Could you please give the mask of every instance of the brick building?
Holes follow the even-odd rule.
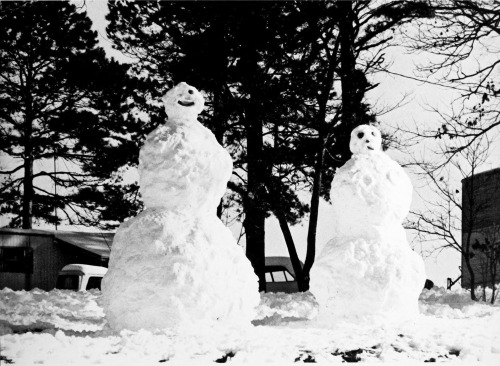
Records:
[[[470,245],[470,249],[472,253],[470,262],[475,274],[475,285],[487,284],[491,283],[490,265],[490,260],[484,252],[496,248],[500,251],[500,168],[491,170],[473,175],[462,180],[462,246]],[[471,288],[470,275],[466,265],[465,259],[462,255],[462,278],[461,283],[463,288]],[[496,281],[500,282],[500,273],[496,274]],[[497,263],[498,272],[500,272],[500,263]]]

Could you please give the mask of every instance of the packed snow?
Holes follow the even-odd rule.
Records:
[[[54,290],[47,292],[40,290],[24,291],[0,290],[0,362],[18,365],[156,365],[164,362],[168,364],[204,364],[223,361],[256,365],[263,362],[282,364],[297,361],[314,361],[332,364],[348,361],[396,362],[404,365],[426,361],[456,361],[467,365],[476,362],[486,365],[500,365],[500,304],[493,305],[471,301],[469,292],[461,289],[451,291],[438,288],[423,291],[419,298],[420,315],[412,322],[390,327],[379,327],[368,324],[343,323],[327,329],[316,326],[313,319],[317,311],[317,304],[310,293],[284,294],[263,293],[252,325],[242,331],[228,328],[214,329],[195,327],[176,332],[167,329],[161,330],[114,331],[109,326],[102,308],[102,296],[99,291],[77,292],[66,290]]]
[[[117,231],[113,242],[108,271],[102,282],[104,311],[112,328],[116,330],[162,329],[181,330],[199,326],[249,327],[255,315],[255,309],[259,303],[258,280],[249,261],[229,230],[216,215],[216,210],[232,172],[232,161],[229,154],[220,146],[211,132],[197,121],[198,114],[202,111],[204,103],[203,97],[194,87],[182,82],[166,93],[163,99],[168,118],[166,123],[149,134],[140,152],[139,161],[140,189],[146,210],[121,225]]]
[[[330,196],[332,201],[332,238],[317,255],[315,264],[311,271],[311,290],[319,304],[318,323],[330,328],[342,321],[352,321],[356,323],[376,323],[382,325],[407,321],[418,315],[418,297],[426,281],[423,259],[409,247],[402,222],[409,211],[412,195],[412,186],[409,178],[401,167],[381,150],[382,135],[374,126],[362,125],[354,129],[351,134],[350,147],[353,157],[336,172],[332,183]]]

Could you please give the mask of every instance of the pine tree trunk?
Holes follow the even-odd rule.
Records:
[[[266,195],[265,188],[265,168],[262,157],[263,153],[263,138],[262,125],[257,113],[258,107],[251,101],[246,112],[247,154],[247,195],[244,200],[245,204],[245,215],[244,224],[246,236],[246,253],[254,268],[255,272],[259,278],[259,291],[265,291],[265,220],[266,212],[263,206],[263,201]]]
[[[303,270],[304,286],[305,287],[309,288],[310,272],[315,260],[316,250],[316,242],[317,226],[319,211],[320,189],[321,189],[322,173],[324,162],[324,140],[323,135],[320,130],[318,141],[318,148],[316,158],[312,194],[307,240],[307,252]]]
[[[259,208],[257,203],[252,199],[247,199],[247,203],[245,207],[245,218],[244,223],[246,239],[246,254],[252,265],[256,274],[259,279],[259,291],[266,291],[265,270],[265,217]]]
[[[354,127],[359,108],[358,101],[359,97],[357,97],[358,88],[356,82],[356,61],[354,53],[354,31],[353,27],[354,13],[352,8],[353,4],[349,1],[342,1],[338,3],[338,7],[341,14],[339,19],[340,57],[341,66],[340,69],[342,100],[342,112],[341,121],[344,126],[350,126]]]
[[[33,148],[32,144],[33,124],[32,97],[29,90],[30,84],[28,80],[27,85],[28,91],[25,98],[26,106],[24,127],[23,131],[24,135],[24,169],[23,186],[22,209],[21,217],[22,219],[22,229],[32,229],[34,192],[33,183]]]
[[[299,291],[303,292],[309,290],[309,282],[304,279],[302,266],[299,259],[293,239],[288,224],[285,217],[282,213],[278,211],[276,213],[287,247],[292,266],[294,270],[295,274],[295,278],[298,284]]]
[[[318,128],[318,133],[316,159],[311,200],[310,216],[307,240],[307,252],[303,270],[304,280],[309,284],[310,276],[310,271],[314,263],[316,252],[316,240],[319,206],[325,155],[326,141],[328,133],[328,126],[326,122],[326,110],[331,88],[332,88],[336,70],[338,66],[337,49],[332,52],[332,57],[329,61],[328,71],[325,77],[321,94],[319,98],[319,108],[318,119],[321,123]],[[343,14],[339,25],[341,74],[342,96],[342,123],[352,124],[352,120],[346,118],[348,111],[353,109],[351,106],[352,102],[348,97],[353,94],[348,86],[352,81],[351,75],[355,67],[356,61],[353,48],[354,36],[352,25],[354,15],[351,2],[338,2],[338,9]],[[343,140],[340,136],[336,140]]]
[[[260,16],[250,9],[248,14],[242,19],[243,29],[247,30],[245,39],[242,45],[241,67],[244,81],[242,87],[248,95],[244,112],[244,123],[246,132],[247,152],[247,192],[244,202],[245,217],[244,223],[246,238],[246,255],[251,262],[255,272],[259,279],[259,291],[266,291],[265,270],[265,220],[266,216],[265,199],[267,194],[265,185],[267,169],[263,159],[264,148],[263,135],[263,124],[260,114],[260,104],[259,100],[262,89],[261,81],[258,76],[262,73],[259,67],[258,41],[252,33],[255,24]]]
[[[225,121],[223,121],[223,113],[221,113],[222,108],[223,108],[221,95],[221,91],[218,87],[214,92],[214,118],[215,128],[214,135],[218,143],[223,147],[224,139],[224,130],[223,125]],[[223,199],[222,197],[216,210],[216,214],[219,219],[222,217],[223,207]]]
[[[213,112],[214,134],[218,143],[222,146],[224,146],[224,136],[226,129],[227,120],[226,119],[226,108],[224,96],[224,89],[226,84],[227,70],[227,65],[228,61],[227,57],[226,40],[227,27],[223,20],[222,16],[219,20],[212,25],[210,31],[213,32],[213,36],[216,41],[217,49],[213,51],[216,58],[215,69],[213,77],[213,87],[214,91],[213,102]],[[217,215],[220,219],[223,213],[222,198],[217,208]]]
[[[33,197],[34,193],[33,188],[33,160],[30,154],[25,157],[24,166],[24,171],[23,186],[24,186],[22,202],[22,229],[32,229],[33,205]]]

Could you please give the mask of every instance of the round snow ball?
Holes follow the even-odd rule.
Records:
[[[382,139],[380,131],[376,128],[372,126],[368,125],[360,125],[354,129],[351,133],[350,146],[349,144],[350,150],[353,154],[360,154],[367,153],[373,151],[382,151]]]
[[[195,117],[204,109],[204,99],[200,92],[194,87],[184,82],[181,82],[167,92],[162,98],[167,115],[169,119],[172,119],[185,117],[190,118]]]

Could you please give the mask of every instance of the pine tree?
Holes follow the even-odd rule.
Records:
[[[124,161],[122,152],[135,143],[128,136],[120,110],[126,81],[126,67],[105,58],[104,51],[97,46],[97,33],[91,30],[91,22],[84,12],[78,12],[75,6],[65,1],[50,2],[33,1],[29,2],[3,2],[0,11],[0,149],[3,164],[0,185],[1,213],[12,216],[11,226],[31,228],[34,222],[42,221],[56,225],[64,219],[71,224],[101,225],[102,215],[112,203],[103,193],[116,183],[109,179]],[[102,194],[88,194],[92,191]]]
[[[348,145],[350,131],[359,124],[373,121],[373,116],[363,99],[365,92],[371,87],[365,74],[373,67],[381,67],[383,47],[390,38],[385,32],[419,14],[409,5],[394,2],[378,7],[372,2],[347,2],[354,8],[349,14],[336,2],[154,2],[127,4],[117,1],[110,3],[108,35],[119,49],[139,59],[136,74],[143,74],[159,91],[162,83],[169,86],[183,80],[203,90],[207,97],[207,109],[201,117],[202,122],[213,131],[219,142],[230,151],[234,162],[234,174],[229,186],[235,209],[241,216],[246,236],[247,252],[264,290],[265,220],[271,213],[276,215],[284,234],[296,272],[300,275],[300,266],[288,225],[297,223],[309,210],[309,206],[298,198],[297,190],[312,190],[308,262],[309,270],[313,263],[319,199],[328,195],[329,185],[336,167],[341,166],[350,156]],[[374,57],[366,59],[366,68],[356,67],[360,54],[366,51]],[[361,23],[353,24],[358,19]]]

